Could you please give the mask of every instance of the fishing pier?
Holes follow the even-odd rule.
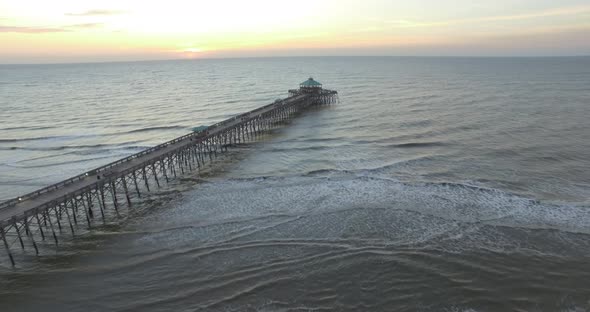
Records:
[[[197,130],[185,135],[68,179],[7,201],[0,203],[0,237],[10,264],[14,267],[16,250],[26,253],[40,254],[40,244],[53,244],[57,246],[64,235],[73,236],[82,229],[91,229],[96,222],[106,224],[110,216],[119,216],[121,208],[133,206],[133,202],[149,192],[174,178],[195,170],[199,170],[214,160],[217,156],[235,145],[255,140],[258,135],[274,128],[303,110],[311,106],[331,104],[338,101],[337,91],[323,89],[320,83],[311,78],[301,83],[298,89],[289,90],[289,97]]]

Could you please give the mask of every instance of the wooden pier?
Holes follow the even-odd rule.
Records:
[[[267,131],[306,108],[313,105],[332,104],[338,100],[336,91],[323,89],[321,84],[311,78],[301,84],[299,89],[289,90],[289,97],[209,126],[202,130],[185,135],[114,162],[19,197],[0,203],[0,237],[11,265],[15,265],[14,251],[18,249],[25,253],[32,252],[39,256],[39,242],[48,240],[57,246],[65,233],[74,237],[81,227],[90,229],[97,222],[106,223],[110,215],[118,215],[124,206],[131,207],[135,199],[178,176],[201,168],[212,161],[221,153],[238,144],[253,140],[262,132]]]

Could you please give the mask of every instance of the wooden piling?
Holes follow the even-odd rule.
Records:
[[[116,186],[114,181],[111,181],[110,186],[110,190],[113,202],[113,205],[115,209],[117,212],[118,214],[118,203],[116,191]]]
[[[75,198],[73,196],[69,201],[72,211],[72,215],[74,222],[76,225],[78,224],[77,219],[77,211],[75,202]]]
[[[58,239],[54,229],[53,222],[51,221],[51,217],[49,215],[48,210],[46,210],[43,212],[45,216],[46,215],[47,218],[49,223],[56,246],[58,245]]]
[[[146,166],[142,167],[142,175],[144,182],[145,185],[148,192],[150,192],[150,189],[146,173],[145,167]]]
[[[141,196],[138,186],[136,174],[135,169],[132,173],[132,177],[133,177],[134,184],[138,197],[142,197]]]
[[[42,225],[40,220],[38,211],[35,211],[34,214],[37,221],[37,225],[39,230],[42,237],[42,240],[45,240],[45,237],[43,229],[42,230]]]
[[[75,236],[75,233],[74,228],[72,222],[72,220],[69,213],[66,202],[63,203],[64,207],[63,207],[65,211],[68,221],[72,235],[73,236]]]
[[[59,215],[58,211],[57,206],[54,206],[53,209],[55,213],[56,220],[58,225],[58,228],[60,233],[62,232],[62,228]]]
[[[125,193],[126,199],[129,208],[130,207],[132,206],[132,203],[130,197],[126,180],[126,176],[124,176],[121,178],[123,187]],[[101,191],[101,196],[102,194],[102,189]]]
[[[159,182],[156,169],[155,164],[156,163],[152,163],[151,166],[152,170],[156,183],[159,189],[161,187]]]
[[[0,235],[2,238],[5,248],[6,251],[9,257],[12,266],[15,266],[15,263],[14,258],[11,251],[9,247],[9,245],[6,239],[6,235],[4,229],[4,227],[0,225]]]
[[[16,218],[13,217],[12,222],[13,222],[13,226],[17,234],[22,250],[26,249],[25,248],[20,232],[19,227],[17,223]]]
[[[35,250],[36,255],[38,256],[39,254],[38,248],[36,243],[34,239],[34,235],[31,231],[28,224],[28,218],[29,217],[25,216],[24,223],[27,235],[30,239],[33,246]]]

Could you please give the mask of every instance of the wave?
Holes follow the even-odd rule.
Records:
[[[413,148],[432,147],[436,147],[445,146],[448,144],[441,142],[434,141],[432,142],[415,142],[401,143],[388,145],[387,147],[400,148]]]
[[[47,147],[28,147],[16,146],[0,147],[0,150],[14,150],[37,151],[52,151],[75,150],[94,149],[98,149],[98,152],[106,152],[114,150],[127,149],[146,149],[151,146],[131,145],[129,144],[137,144],[143,141],[130,141],[128,142],[119,143],[113,144],[100,144],[78,145],[51,146]],[[83,154],[87,154],[88,153],[80,152]],[[64,155],[70,153],[59,154]]]
[[[341,142],[347,139],[344,137],[330,137],[326,138],[306,138],[300,141],[306,142],[319,143],[334,142],[332,141]]]
[[[401,128],[423,127],[424,127],[432,125],[433,121],[428,119],[426,120],[422,120],[412,121],[402,122],[400,125]]]
[[[303,175],[280,177],[268,176],[230,179],[219,182],[205,182],[204,187],[209,194],[201,194],[198,200],[223,194],[225,203],[237,199],[231,206],[242,206],[242,210],[254,209],[247,214],[248,218],[256,215],[258,207],[250,207],[252,198],[256,198],[256,203],[265,207],[273,207],[273,213],[288,213],[294,215],[308,214],[311,210],[315,215],[360,208],[367,209],[384,209],[406,212],[428,218],[435,218],[446,224],[464,223],[519,228],[542,229],[552,229],[566,232],[590,234],[590,207],[572,204],[554,204],[523,197],[501,190],[462,183],[448,182],[403,182],[392,178],[373,176],[366,172],[334,170],[314,170]],[[288,203],[283,212],[277,202]],[[219,213],[223,215],[223,208]]]
[[[307,146],[305,147],[294,147],[282,148],[278,147],[272,148],[268,151],[273,152],[281,152],[290,153],[298,151],[300,152],[311,151],[321,151],[328,150],[334,147],[330,146]]]
[[[142,128],[125,131],[116,132],[108,133],[86,134],[78,135],[60,135],[50,136],[28,137],[22,138],[0,139],[0,143],[12,143],[25,142],[36,141],[59,140],[72,140],[84,138],[96,137],[100,137],[121,136],[121,135],[138,133],[154,131],[165,130],[178,130],[187,129],[187,127],[178,125],[172,125],[170,126],[159,126]],[[48,129],[53,127],[27,128],[21,128],[24,129]],[[18,127],[10,128],[0,129],[0,130],[17,129],[22,129]]]
[[[323,175],[340,174],[353,173],[356,171],[352,170],[348,170],[330,169],[321,169],[317,170],[309,171],[302,176],[319,176]]]
[[[24,138],[4,139],[0,139],[0,143],[11,143],[20,142],[35,141],[48,140],[53,139],[57,139],[74,138],[70,136],[44,136],[42,137],[32,137]]]
[[[391,172],[396,169],[407,167],[409,167],[414,164],[422,162],[429,162],[434,160],[436,156],[415,156],[415,157],[404,159],[380,166],[371,168],[347,169],[349,170],[329,168],[331,169],[325,169],[313,170],[302,175],[305,176],[309,176],[327,174],[333,175],[334,174],[351,174],[359,176],[373,176],[378,177],[387,176],[388,180],[389,179],[395,180],[391,176]]]
[[[184,126],[174,125],[172,126],[163,126],[149,127],[132,130],[128,131],[120,132],[112,134],[113,135],[127,134],[153,131],[164,130],[177,130],[186,129],[186,127]]]
[[[107,146],[111,146],[108,144],[96,144],[92,145],[83,145],[63,146],[41,147],[26,147],[16,146],[4,147],[0,147],[0,150],[14,150],[37,151],[57,151],[73,149],[97,148],[99,148]]]
[[[41,126],[37,127],[23,126],[15,126],[17,127],[12,127],[0,128],[0,130],[44,130],[56,128],[53,126]]]
[[[61,140],[72,140],[86,138],[90,138],[107,136],[111,134],[82,134],[80,135],[62,135],[48,136],[32,137],[20,138],[4,139],[0,139],[0,143],[14,143],[23,142],[38,141]]]
[[[113,156],[102,156],[100,157],[96,157],[88,158],[73,160],[58,162],[47,162],[42,164],[28,165],[2,164],[5,166],[13,167],[28,168],[43,168],[50,167],[67,165],[71,164],[80,163],[91,162],[96,160],[113,158]],[[20,163],[24,163],[24,161],[20,161],[22,162],[17,162]]]
[[[315,170],[307,173],[281,177],[265,176],[205,181],[172,206],[147,215],[130,231],[114,235],[130,236],[132,252],[121,251],[123,260],[114,265],[101,267],[111,276],[130,268],[151,270],[165,266],[173,259],[171,276],[158,274],[156,278],[164,290],[169,285],[192,290],[169,298],[171,302],[202,295],[207,298],[201,301],[202,307],[213,310],[245,294],[262,291],[258,285],[283,281],[287,290],[300,280],[317,277],[318,281],[328,280],[334,285],[352,280],[363,281],[368,293],[404,289],[410,296],[430,288],[433,279],[450,281],[459,296],[473,287],[473,275],[493,276],[500,282],[489,287],[490,294],[497,294],[497,285],[507,278],[527,282],[531,275],[542,270],[553,272],[555,263],[575,263],[574,272],[587,276],[580,265],[590,254],[590,207],[548,204],[496,189],[451,182],[405,182],[353,172],[336,170]],[[175,268],[199,261],[199,267],[189,275]],[[159,303],[157,299],[153,302],[140,301],[141,307]],[[513,286],[506,286],[506,293],[511,295]]]

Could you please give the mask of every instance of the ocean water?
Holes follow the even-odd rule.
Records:
[[[125,218],[97,228],[58,247],[42,248],[42,257],[22,255],[16,269],[0,262],[0,311],[226,311],[370,311],[590,311],[590,58],[415,58],[393,57],[326,57],[171,61],[56,65],[0,65],[0,199],[8,199],[126,156],[188,132],[191,127],[210,124],[287,96],[286,92],[311,75],[330,89],[339,91],[340,104],[310,110],[254,142],[238,146],[204,173],[188,175],[151,195]]]

